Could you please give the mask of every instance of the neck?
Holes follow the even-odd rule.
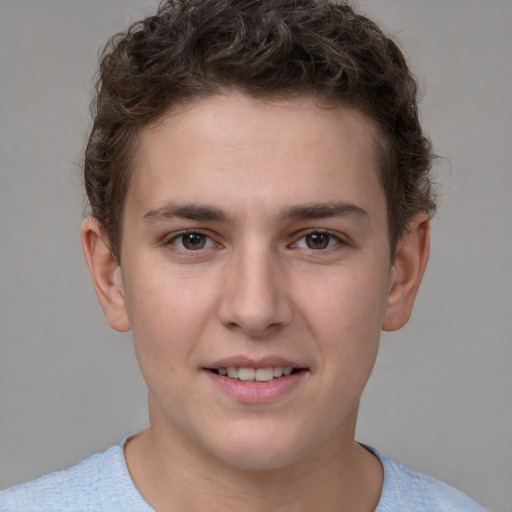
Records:
[[[316,510],[328,512],[373,511],[378,503],[382,487],[383,475],[381,464],[375,456],[353,441],[356,413],[350,429],[352,433],[347,442],[346,432],[335,435],[309,454],[283,467],[267,470],[243,469],[231,466],[198,449],[190,440],[176,432],[171,434],[153,426],[128,441],[124,450],[129,471],[139,492],[152,507],[160,512],[202,512],[212,510],[239,510],[245,512],[257,512],[269,510],[298,512]]]

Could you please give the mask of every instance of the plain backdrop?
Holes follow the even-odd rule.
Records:
[[[360,9],[378,22],[401,43],[424,92],[421,107],[423,124],[441,158],[435,168],[442,203],[433,225],[432,257],[410,324],[398,333],[383,336],[380,356],[362,402],[357,438],[409,466],[458,487],[494,512],[512,512],[512,148],[512,4],[511,0],[359,0]],[[0,489],[69,465],[94,452],[100,451],[146,426],[146,392],[135,361],[130,335],[111,332],[96,301],[81,252],[78,232],[85,204],[78,167],[90,121],[88,111],[98,50],[108,37],[156,5],[155,0],[0,0]]]

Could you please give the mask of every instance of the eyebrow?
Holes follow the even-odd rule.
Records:
[[[368,217],[368,212],[354,203],[340,202],[331,202],[325,203],[321,202],[317,203],[310,203],[289,207],[284,210],[281,217],[285,219],[321,219],[333,217],[344,217],[348,216],[361,217]]]
[[[189,203],[182,204],[176,203],[169,203],[161,207],[148,211],[143,218],[145,222],[152,223],[176,217],[199,221],[222,221],[226,220],[226,216],[223,211],[213,206],[205,205],[200,205]]]
[[[342,202],[319,202],[292,206],[284,208],[280,215],[281,220],[321,219],[333,217],[345,217],[349,216],[360,217],[368,217],[368,212],[362,208],[352,203]],[[192,203],[185,203],[183,204],[171,202],[159,208],[148,211],[143,217],[145,222],[151,224],[164,220],[175,218],[181,218],[198,221],[227,221],[227,215],[220,209],[214,206],[208,205],[199,205]]]

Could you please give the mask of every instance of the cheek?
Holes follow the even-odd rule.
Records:
[[[191,278],[184,278],[172,275],[168,272],[142,273],[127,286],[127,304],[137,356],[143,373],[165,366],[165,373],[171,371],[182,371],[190,360],[190,356],[206,327],[207,323],[211,321],[215,298],[206,292],[211,288],[202,281],[197,283]]]
[[[339,273],[335,273],[321,283],[316,282],[306,283],[296,295],[303,298],[301,308],[308,311],[304,316],[311,319],[311,323],[318,329],[332,330],[334,335],[337,331],[339,335],[350,334],[357,337],[380,332],[384,313],[387,295],[387,280],[382,278],[383,273],[363,271],[359,273],[343,269]]]
[[[326,374],[340,381],[340,386],[357,387],[364,386],[373,366],[377,353],[387,294],[387,283],[380,272],[347,272],[345,276],[341,270],[338,275],[331,277],[325,285],[308,294],[308,301],[302,304],[303,314],[321,355],[321,365],[330,370]]]

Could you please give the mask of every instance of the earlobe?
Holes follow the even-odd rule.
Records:
[[[92,217],[87,217],[82,224],[81,233],[82,245],[85,257],[97,296],[110,326],[117,331],[127,331],[131,328],[127,313],[124,288],[119,263],[109,248],[108,241],[98,221]]]
[[[409,319],[416,296],[428,261],[430,244],[430,221],[428,215],[424,213],[419,213],[409,223],[409,228],[398,244],[395,257],[390,276],[390,283],[382,329],[386,331],[396,331],[405,325]]]

